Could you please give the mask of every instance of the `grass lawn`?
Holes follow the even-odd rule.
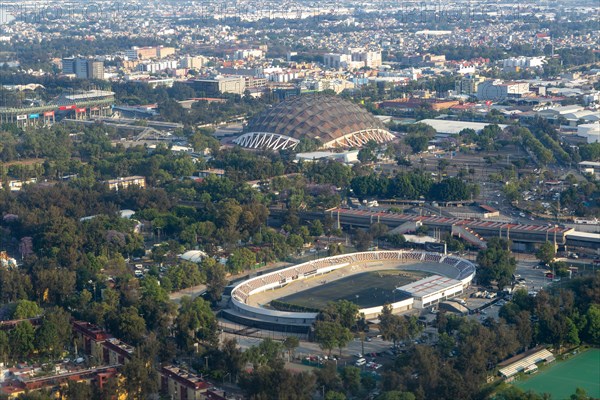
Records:
[[[538,393],[548,393],[552,395],[553,400],[557,400],[568,399],[570,395],[575,393],[575,390],[579,387],[585,389],[589,397],[596,398],[600,398],[600,349],[590,349],[565,361],[558,362],[539,372],[514,384],[525,391],[531,390]]]
[[[379,306],[389,302],[399,301],[407,297],[397,292],[393,293],[395,288],[421,279],[432,274],[424,272],[400,270],[383,270],[381,271],[371,271],[347,277],[280,298],[279,300],[291,304],[307,307],[321,309],[329,302],[344,299],[352,302],[363,308]],[[327,280],[327,277],[317,277],[313,279]]]

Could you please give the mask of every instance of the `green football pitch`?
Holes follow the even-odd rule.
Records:
[[[566,361],[558,362],[554,365],[550,365],[548,369],[541,371],[534,375],[514,384],[525,391],[531,390],[538,393],[547,393],[551,394],[553,400],[559,400],[568,399],[572,393],[573,395],[578,387],[586,390],[588,396],[595,398],[600,398],[600,349],[591,349]]]
[[[321,309],[329,302],[343,299],[353,302],[361,308],[373,307],[401,300],[408,297],[393,290],[398,287],[424,278],[432,274],[419,271],[395,270],[383,270],[381,271],[371,271],[350,276],[326,283],[319,286],[286,296],[278,300],[286,303],[306,307]],[[327,276],[322,276],[313,278],[323,281],[327,281]]]

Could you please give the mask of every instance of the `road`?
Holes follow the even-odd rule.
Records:
[[[517,267],[515,275],[520,275],[521,278],[525,280],[524,284],[528,287],[528,291],[536,291],[541,289],[547,286],[551,283],[551,279],[546,278],[544,273],[545,269],[534,269],[534,267],[538,265],[538,261],[534,260],[530,260],[526,261],[520,261],[517,263]]]
[[[201,295],[206,292],[206,285],[200,285],[188,288],[178,291],[170,293],[169,296],[170,300],[178,304],[179,304],[184,296],[188,296],[192,298],[192,299],[197,297]]]
[[[357,338],[350,342],[342,351],[341,356],[337,362],[339,366],[352,365],[357,358],[355,355],[359,353],[363,354],[363,343],[364,345],[364,354],[379,353],[389,350],[393,343],[385,341],[380,338],[375,337],[378,332],[371,332],[367,334],[374,336],[368,341],[365,340],[362,344],[361,340]],[[323,356],[328,353],[322,350],[317,343],[301,340],[299,346],[295,351],[296,362],[308,356]],[[223,332],[220,334],[220,341],[227,338],[236,340],[240,348],[244,350],[250,347],[259,345],[263,339],[262,337],[252,337]],[[367,357],[370,359],[374,358],[377,362],[383,362],[389,356],[382,356],[380,357]],[[339,350],[335,349],[331,354],[339,357]],[[277,335],[273,340],[281,340],[281,336]],[[265,331],[265,337],[271,337],[271,335]]]

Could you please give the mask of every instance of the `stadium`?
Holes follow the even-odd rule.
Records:
[[[297,146],[301,139],[305,138],[319,141],[322,148],[339,148],[360,147],[371,140],[380,143],[391,141],[394,137],[379,120],[358,105],[335,96],[323,95],[303,95],[286,100],[267,110],[250,121],[241,136],[235,139],[234,143],[249,149],[266,149],[277,150],[292,149]]]
[[[376,319],[381,312],[384,304],[389,303],[396,313],[407,311],[413,308],[422,309],[433,306],[442,301],[460,295],[469,285],[475,275],[475,265],[464,259],[439,253],[404,250],[353,253],[318,259],[248,279],[238,284],[232,289],[229,307],[222,312],[222,316],[231,321],[255,328],[294,333],[309,333],[320,309],[328,302],[343,299],[355,302],[367,319]]]

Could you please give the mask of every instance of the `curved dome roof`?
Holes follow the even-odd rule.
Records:
[[[393,137],[381,122],[367,111],[355,104],[335,96],[314,94],[298,96],[280,103],[251,120],[245,130],[244,134],[235,141],[244,147],[257,148],[292,148],[303,138],[316,139],[323,143],[323,147],[358,147],[370,140],[381,142],[390,141]]]
[[[181,259],[192,262],[198,263],[202,261],[202,259],[208,256],[206,253],[200,250],[191,250],[179,255]]]

